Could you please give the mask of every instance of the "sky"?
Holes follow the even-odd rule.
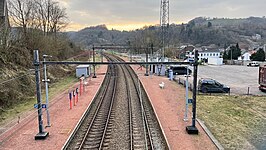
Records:
[[[146,25],[154,25],[160,23],[160,4],[161,0],[58,0],[62,7],[65,7],[68,15],[69,24],[65,31],[77,31],[89,26],[95,26],[101,24],[106,24],[109,29],[126,30],[133,30],[142,27]],[[175,23],[179,24],[182,23],[186,23],[196,17],[207,17],[214,18],[212,17],[225,18],[246,18],[252,16],[257,17],[261,17],[266,15],[266,4],[265,0],[170,0],[170,24]]]

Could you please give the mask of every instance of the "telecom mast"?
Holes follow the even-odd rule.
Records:
[[[161,36],[162,52],[162,56],[164,59],[164,56],[165,46],[168,41],[168,35],[169,19],[169,0],[161,0],[160,13],[160,20],[161,32]]]

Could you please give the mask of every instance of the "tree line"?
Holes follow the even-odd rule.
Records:
[[[66,9],[60,6],[58,2],[54,0],[9,0],[7,7],[9,20],[11,26],[7,28],[1,28],[0,57],[0,83],[7,81],[13,78],[22,76],[24,77],[11,81],[4,84],[0,84],[0,108],[6,108],[22,102],[34,96],[35,83],[34,76],[30,74],[24,76],[26,74],[33,68],[33,50],[39,49],[40,60],[42,60],[41,56],[44,54],[51,55],[53,60],[65,60],[82,52],[82,50],[72,42],[69,39],[65,34],[61,32],[68,24]],[[73,75],[73,67],[69,66],[51,66],[48,70],[50,81],[54,83],[67,75]]]
[[[70,41],[66,35],[60,32],[63,29],[67,26],[68,22],[67,16],[66,9],[60,6],[58,2],[54,0],[9,0],[8,3],[8,9],[9,21],[11,25],[9,29],[7,34],[3,34],[0,36],[5,36],[5,41],[0,43],[0,50],[1,54],[0,61],[3,64],[7,64],[10,62],[15,64],[30,67],[32,60],[32,54],[34,49],[39,49],[41,54],[45,53],[51,55],[57,59],[65,59],[71,57],[76,51],[80,51],[76,45]]]

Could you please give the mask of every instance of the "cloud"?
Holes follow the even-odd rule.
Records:
[[[116,24],[120,26],[130,23],[137,24],[145,23],[158,24],[160,19],[159,15],[160,13],[160,0],[59,0],[63,7],[67,7],[67,12],[70,20],[76,24],[85,25],[108,24]],[[265,0],[255,0],[257,1],[249,0],[189,0],[170,0],[170,23],[177,22],[187,22],[192,19],[199,16],[213,17],[242,18],[252,16],[264,16],[266,13],[265,4]]]

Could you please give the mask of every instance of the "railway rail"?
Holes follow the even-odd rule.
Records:
[[[149,100],[137,76],[129,65],[109,65],[106,76],[101,88],[96,95],[93,101],[81,119],[62,149],[169,149],[168,145]],[[108,61],[123,61],[121,58],[108,54],[104,54]]]

